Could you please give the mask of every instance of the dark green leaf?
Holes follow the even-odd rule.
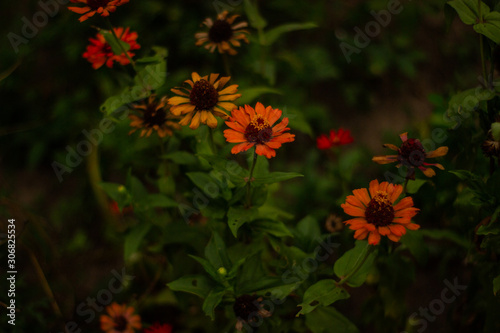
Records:
[[[197,261],[202,265],[205,270],[214,280],[218,282],[222,282],[223,280],[219,273],[217,272],[217,268],[216,268],[207,260],[203,258],[192,255],[188,255]]]
[[[230,270],[232,265],[227,253],[225,244],[223,240],[217,232],[213,232],[212,236],[210,240],[205,249],[205,256],[215,268],[223,267],[227,270]]]
[[[252,221],[259,217],[258,210],[255,208],[251,208],[247,209],[242,207],[230,207],[227,214],[229,227],[234,237],[237,237],[237,232],[240,227],[244,224]]]
[[[148,210],[154,208],[158,208],[178,207],[178,203],[174,200],[162,194],[149,194],[142,199],[138,201],[134,206],[134,208],[139,208],[144,210]]]
[[[330,279],[326,279],[318,282],[308,288],[305,292],[302,303],[297,306],[303,307],[297,315],[306,314],[312,312],[318,305],[327,306],[339,300],[348,298],[351,296],[349,294],[344,288],[337,286],[336,281]]]
[[[248,171],[242,168],[237,162],[228,160],[224,158],[215,155],[201,154],[197,155],[206,160],[214,169],[216,171],[220,174],[222,178],[228,178],[233,184],[238,185],[242,185],[246,184],[244,177],[248,177]]]
[[[347,252],[334,263],[334,272],[339,278],[343,278],[355,270],[357,266],[367,255],[370,245],[368,245],[367,241],[358,241],[355,242],[355,247]],[[350,276],[346,283],[351,286],[356,287],[361,286],[365,281],[376,257],[376,250],[370,253],[360,268],[356,272],[356,273]]]
[[[127,190],[123,185],[115,183],[105,182],[99,183],[99,185],[109,197],[117,203],[120,210],[131,203],[131,197]]]
[[[194,154],[184,151],[177,151],[161,156],[161,157],[172,161],[177,164],[186,165],[197,164],[198,160]]]
[[[293,237],[293,235],[289,229],[285,225],[283,222],[271,220],[265,220],[263,221],[257,221],[252,224],[252,229],[258,232],[264,232],[277,237]]]
[[[305,322],[308,328],[314,333],[331,333],[333,327],[335,332],[350,333],[359,333],[359,331],[355,325],[335,309],[332,307],[323,307],[316,310],[305,315]]]
[[[257,177],[256,176],[252,182],[252,185],[256,186],[275,183],[291,179],[299,177],[303,177],[303,175],[295,172],[273,172],[266,176]]]
[[[118,40],[114,37],[113,33],[109,30],[100,30],[100,32],[104,37],[106,41],[110,46],[112,50],[115,55],[119,55],[124,54],[124,50],[126,53],[130,48],[130,44],[120,39],[121,36],[117,36]]]
[[[425,236],[435,239],[439,240],[442,239],[446,239],[451,241],[465,248],[469,248],[469,243],[466,238],[450,230],[425,229],[419,230],[419,232]]]
[[[244,0],[245,11],[250,22],[251,26],[257,29],[261,29],[265,27],[267,23],[264,18],[263,18],[259,12],[257,7],[253,4],[251,0]]]
[[[466,24],[470,25],[475,24],[478,20],[479,16],[478,9],[478,1],[472,0],[454,0],[446,3],[454,8],[462,21]],[[486,4],[480,3],[482,8],[486,9]],[[488,10],[489,13],[489,7]]]
[[[214,287],[210,292],[205,299],[204,303],[202,308],[206,315],[210,316],[211,319],[214,320],[214,313],[215,309],[217,306],[222,300],[225,293],[225,290],[219,287]]]
[[[493,41],[497,44],[500,44],[500,13],[495,11],[483,14],[484,23],[478,23],[473,26],[474,30],[479,33],[487,37]]]
[[[169,288],[175,291],[180,291],[190,293],[198,296],[204,299],[208,295],[212,288],[212,282],[206,277],[202,275],[194,275],[192,276],[186,276],[174,281],[167,284]]]
[[[140,223],[129,230],[125,237],[124,250],[124,257],[127,261],[138,249],[143,239],[146,235],[150,229],[152,225],[147,223]]]
[[[281,96],[282,92],[281,91],[275,88],[268,87],[262,86],[259,86],[255,87],[247,88],[239,90],[239,92],[243,96],[238,99],[238,103],[241,105],[249,104],[253,102],[262,95],[265,94],[280,94]]]
[[[498,276],[494,278],[493,283],[493,292],[495,296],[497,293],[499,289],[500,291],[500,275],[498,275]]]
[[[428,180],[417,179],[416,180],[412,180],[408,182],[407,187],[407,191],[409,194],[413,194],[417,193],[421,186],[422,187],[427,181]]]

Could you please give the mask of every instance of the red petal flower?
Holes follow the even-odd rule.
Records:
[[[350,130],[344,130],[343,128],[339,128],[338,132],[331,130],[329,137],[325,134],[321,134],[317,139],[317,145],[318,149],[330,149],[330,148],[348,144],[354,141],[350,134]]]

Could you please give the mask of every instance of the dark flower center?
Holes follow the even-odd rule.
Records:
[[[156,104],[150,104],[144,112],[144,124],[148,127],[152,127],[156,125],[160,126],[164,124],[166,120],[166,113],[164,109],[162,108],[156,110],[157,106]]]
[[[209,110],[213,108],[218,102],[218,93],[212,84],[205,80],[201,79],[195,83],[190,94],[190,100],[191,104],[195,105],[197,110]]]
[[[260,115],[254,116],[254,118],[246,128],[244,135],[248,142],[254,142],[260,144],[270,141],[272,137],[272,129],[267,120],[266,120]]]
[[[418,167],[422,166],[425,160],[425,151],[422,145],[418,139],[412,139],[410,138],[402,144],[399,150],[398,158],[399,162],[400,162],[406,166],[411,167]]]
[[[96,10],[101,7],[106,7],[111,0],[87,0],[87,4],[92,10]]]
[[[210,40],[215,43],[219,43],[223,41],[229,41],[233,34],[233,31],[231,25],[225,20],[216,20],[213,25],[210,29],[208,33],[209,37]]]
[[[116,331],[122,332],[126,330],[127,326],[127,319],[123,316],[119,316],[114,318],[114,327]]]
[[[372,224],[376,226],[385,226],[390,225],[394,218],[394,210],[393,206],[388,197],[387,193],[379,191],[371,200],[368,205],[365,212],[365,216],[367,221]]]
[[[256,314],[260,310],[258,306],[257,297],[249,295],[243,295],[235,299],[233,307],[234,312],[237,318],[240,318],[244,320],[248,320],[252,314]]]

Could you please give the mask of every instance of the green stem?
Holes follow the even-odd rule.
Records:
[[[484,82],[489,82],[489,79],[487,75],[486,65],[484,51],[484,36],[481,34],[479,34],[480,40],[480,53],[482,69],[483,76]],[[479,23],[484,23],[484,22],[481,9],[481,0],[478,0],[478,9]],[[487,83],[485,88],[488,88],[488,83]]]
[[[210,127],[209,128],[209,145],[213,155],[217,154],[216,153],[216,148],[214,138],[214,129]]]
[[[256,164],[257,159],[257,155],[256,152],[254,152],[253,161],[251,166],[248,180],[246,186],[246,208],[247,208],[251,207],[251,183],[255,166]]]
[[[231,72],[230,67],[228,55],[226,53],[222,53],[222,56],[224,65],[224,69],[226,73],[227,76],[231,76]]]
[[[356,274],[366,261],[370,254],[375,250],[375,246],[370,246],[370,244],[367,244],[367,250],[363,256],[358,257],[354,265],[354,266],[353,270],[338,282],[337,285],[339,286],[343,284],[348,281],[349,278]]]
[[[405,181],[403,185],[403,193],[406,194],[408,182],[409,182],[409,178],[405,178]]]

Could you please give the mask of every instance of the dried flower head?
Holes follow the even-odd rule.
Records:
[[[178,118],[170,113],[170,108],[167,103],[167,97],[163,96],[160,100],[156,100],[156,95],[153,94],[146,100],[142,103],[138,104],[133,107],[134,114],[128,115],[131,120],[130,126],[134,128],[128,133],[130,134],[141,128],[141,137],[144,136],[149,137],[154,130],[161,138],[168,136],[172,136],[174,130],[178,130],[182,127],[175,121]]]
[[[244,324],[247,323],[259,321],[263,318],[270,317],[271,313],[263,308],[262,304],[260,304],[264,298],[250,295],[243,295],[236,298],[236,299],[233,305],[233,309],[237,320],[236,326],[235,326],[238,331],[242,330]]]

